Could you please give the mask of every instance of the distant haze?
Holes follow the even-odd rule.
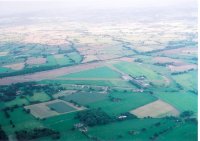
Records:
[[[189,17],[193,18],[193,16],[197,17],[197,0],[34,0],[36,1],[30,0],[23,0],[25,1],[17,0],[8,0],[4,1],[0,0],[0,18],[18,17],[55,17],[59,16],[62,17],[66,17],[76,19],[86,19],[87,17],[89,20],[92,14],[93,19],[94,17],[103,18],[107,17],[112,18],[120,17],[125,18],[123,17],[129,18],[133,16],[141,17],[143,16],[138,14],[142,14],[147,17],[151,17],[157,14],[163,14],[159,18],[171,15],[172,16],[177,16],[182,18]]]

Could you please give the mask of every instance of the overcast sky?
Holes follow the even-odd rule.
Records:
[[[197,0],[0,0],[0,16],[3,15],[7,15],[19,13],[24,13],[28,12],[44,10],[57,9],[76,9],[80,8],[91,9],[97,9],[108,8],[112,9],[126,7],[136,8],[147,7],[175,7],[173,8],[180,7],[196,7],[197,5]]]
[[[10,4],[6,6],[13,5],[17,6],[15,2],[19,2],[18,5],[21,5],[22,3],[26,4],[35,2],[35,4],[37,3],[41,6],[53,6],[51,5],[57,6],[60,4],[65,4],[66,6],[75,7],[89,6],[98,7],[128,7],[126,6],[130,7],[151,6],[186,6],[195,5],[197,4],[197,0],[0,0],[1,3],[5,3],[6,2]],[[30,5],[26,5],[27,7],[32,6]]]

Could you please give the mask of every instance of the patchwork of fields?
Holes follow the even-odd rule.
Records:
[[[60,21],[60,26],[49,22],[42,24],[3,28],[0,38],[0,126],[10,140],[18,140],[17,133],[32,134],[41,128],[42,131],[48,131],[56,134],[45,136],[34,135],[33,141],[53,140],[68,141],[130,141],[134,140],[141,141],[174,141],[174,139],[184,141],[197,141],[197,136],[198,94],[197,81],[198,63],[196,33],[195,28],[188,28],[187,23],[183,23],[177,22],[171,23],[166,22],[165,26],[161,23],[156,23],[156,26],[150,22],[145,25],[141,22],[135,23],[129,23],[125,26],[120,24],[113,25],[95,24],[92,23],[84,24],[80,31],[80,23],[68,22]],[[18,37],[15,33],[20,33],[20,37]],[[12,42],[7,40],[12,38]],[[167,30],[173,28],[173,31]],[[156,35],[152,30],[155,30]]]

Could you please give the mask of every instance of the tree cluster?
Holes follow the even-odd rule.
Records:
[[[58,84],[39,85],[35,82],[27,82],[25,83],[21,83],[13,84],[8,86],[4,86],[0,87],[0,101],[10,101],[15,99],[17,95],[21,95],[21,97],[22,99],[24,95],[28,95],[32,96],[34,93],[35,92],[44,92],[48,94],[50,96],[62,90],[64,90],[65,89]]]
[[[107,124],[113,121],[113,118],[112,118],[106,113],[100,109],[92,109],[84,111],[77,113],[76,119],[77,118],[83,123],[88,126],[102,125]]]
[[[0,141],[8,141],[8,137],[5,132],[1,127],[0,125]]]
[[[59,139],[60,137],[60,133],[51,129],[47,128],[35,128],[31,130],[23,130],[17,131],[15,132],[16,136],[17,139],[21,141],[26,141],[35,139],[48,136],[52,138],[53,139]]]

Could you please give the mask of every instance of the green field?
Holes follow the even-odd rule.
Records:
[[[9,120],[8,118],[7,120],[3,114],[2,112],[1,115],[1,119],[0,123],[3,127],[3,129],[7,132],[5,133],[11,134],[15,133],[13,132],[17,130],[27,129],[31,129],[31,128],[43,126],[41,122],[41,121],[36,120],[32,115],[25,112],[24,112],[22,108],[16,108],[18,109],[14,109],[14,110],[9,112],[10,116]],[[15,126],[15,128],[12,128],[12,127],[9,122],[10,122],[11,119]]]
[[[85,106],[89,104],[104,100],[108,97],[107,96],[106,94],[92,93],[87,92],[83,93],[83,92],[81,93],[77,93],[69,95],[64,97],[63,100],[69,101],[72,100],[82,105],[86,105]]]
[[[198,129],[197,125],[191,123],[187,123],[185,124],[180,126],[176,128],[170,132],[164,135],[157,139],[160,141],[176,141],[178,137],[178,140],[185,141],[197,141],[198,139]],[[191,131],[193,132],[190,132]]]
[[[55,58],[58,65],[65,65],[72,64],[72,60],[68,57],[64,55],[60,54],[60,55],[62,57],[58,58],[53,57]]]
[[[5,73],[13,71],[12,70],[8,68],[0,67],[0,73]]]
[[[57,65],[57,63],[55,57],[53,55],[49,55],[49,57],[48,55],[46,59],[48,60],[46,61],[47,63],[43,65],[48,66],[52,66]]]
[[[6,102],[0,102],[0,109],[2,109],[6,107],[11,107],[15,105],[22,106],[23,104],[28,105],[29,103],[29,101],[25,98],[20,98],[20,96],[19,96],[14,99],[14,100]]]
[[[34,93],[33,96],[28,95],[27,98],[27,100],[31,101],[29,102],[37,101],[44,102],[50,100],[49,94],[48,96],[46,93],[42,92],[38,93]]]
[[[143,64],[135,63],[121,62],[113,65],[115,66],[115,67],[124,72],[130,75],[135,76],[140,76],[144,75],[145,76],[150,80],[162,80],[162,77],[161,76],[157,74],[158,73],[154,71],[146,65],[146,66]]]
[[[65,141],[88,141],[86,137],[87,136],[85,136],[81,133],[80,132],[75,130],[76,131],[72,131],[73,125],[79,122],[78,120],[74,119],[74,117],[76,114],[76,112],[72,112],[74,113],[70,113],[61,115],[54,117],[49,118],[47,119],[43,122],[45,126],[46,126],[60,132],[61,134],[61,138],[58,140]]]
[[[82,55],[81,57],[80,54],[77,52],[71,52],[73,53],[68,53],[67,56],[72,59],[75,63],[80,63],[82,59]]]
[[[91,108],[101,108],[106,112],[111,115],[118,115],[125,112],[129,112],[129,111],[144,105],[154,101],[156,100],[156,98],[148,94],[143,93],[139,93],[123,92],[114,92],[108,95],[112,97],[121,99],[120,101],[114,102],[112,101],[108,98],[104,100],[99,101],[94,103],[88,104]],[[139,99],[141,100],[138,100]]]
[[[91,108],[101,108],[105,111],[110,114],[115,114],[117,115],[121,113],[127,112],[136,108],[144,105],[154,101],[156,100],[156,98],[150,95],[142,93],[138,93],[122,92],[114,92],[110,94],[104,94],[92,93],[88,93],[84,92],[86,93],[80,93],[72,94],[63,98],[63,100],[69,101],[72,100],[82,105],[88,106]],[[110,96],[114,98],[117,98],[122,100],[120,101],[114,102],[110,100]],[[142,99],[143,100],[138,100],[138,99]]]
[[[48,104],[47,106],[51,109],[52,109],[57,112],[59,113],[63,113],[68,112],[75,111],[76,109],[70,106],[63,102],[55,102],[57,103]]]
[[[99,80],[44,80],[37,83],[51,84],[52,83],[66,84],[81,85],[86,85],[101,86],[116,86],[114,85],[109,81]]]
[[[84,71],[83,71],[76,73],[74,73],[62,76],[64,78],[109,78],[107,79],[112,78],[119,78],[120,76],[120,74],[114,71],[107,67],[102,67],[98,68],[92,69]]]
[[[175,125],[175,122],[170,120],[162,119],[132,119],[134,120],[130,120],[113,123],[107,125],[90,128],[88,134],[97,137],[98,139],[107,140],[114,140],[125,141],[123,140],[129,141],[133,140],[140,141],[146,141],[150,140],[149,137],[150,137],[156,133],[158,133],[163,130]],[[135,132],[135,134],[131,134],[128,132],[133,131]],[[160,126],[155,126],[156,123],[160,123]],[[143,128],[147,129],[145,130],[147,131],[142,131]],[[163,135],[159,135],[162,137],[163,137]]]
[[[198,99],[197,95],[196,95],[192,93],[186,92],[188,93],[184,92],[179,91],[181,92],[157,92],[156,95],[158,97],[164,101],[165,101],[170,104],[172,105],[182,112],[188,110],[190,110],[196,113],[194,114],[197,114],[198,109],[197,105],[198,107]]]
[[[37,83],[43,84],[41,83],[48,84],[52,83],[67,84],[83,85],[99,86],[117,87],[123,87],[136,88],[135,86],[126,81],[122,80],[107,80],[109,81],[101,80],[44,80]]]
[[[166,5],[159,7],[159,3],[153,2],[154,7],[147,7],[148,3],[132,2],[120,2],[101,4],[102,0],[96,8],[91,6],[95,4],[90,2],[73,4],[48,2],[32,3],[36,10],[20,7],[13,9],[15,2],[3,2],[3,14],[1,10],[0,33],[0,141],[198,141],[198,68],[198,39],[198,35],[196,23],[198,17],[193,13],[197,12],[193,2],[188,1],[186,5],[167,1]],[[50,10],[45,6],[50,4]],[[89,9],[84,6],[90,4]]]
[[[136,90],[137,87],[129,82],[128,81],[120,80],[110,80],[110,82],[111,82],[113,86],[120,87],[131,88],[135,88]]]
[[[192,90],[197,91],[198,87],[198,73],[195,69],[195,71],[191,71],[183,74],[176,75],[172,75],[172,78],[178,83],[186,90]]]

